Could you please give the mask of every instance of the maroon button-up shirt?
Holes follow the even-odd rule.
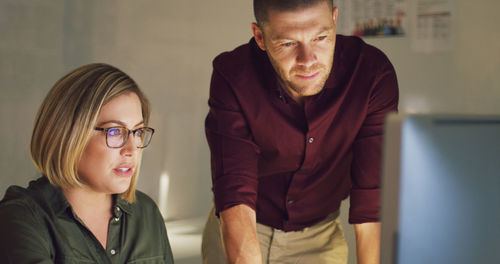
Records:
[[[259,49],[254,40],[229,52],[222,53],[214,59],[209,102],[210,110],[206,119],[206,134],[210,149],[214,198],[217,213],[236,205],[245,204],[256,210],[257,222],[286,231],[298,230],[312,225],[339,209],[341,201],[350,195],[351,201],[349,222],[354,223],[377,221],[379,217],[380,198],[379,193],[380,185],[381,145],[384,119],[388,112],[397,110],[398,98],[398,87],[395,71],[388,59],[381,51],[365,43],[360,38],[337,35],[333,68],[323,90],[317,95],[307,98],[303,107],[299,105],[281,88],[274,70],[265,52]]]

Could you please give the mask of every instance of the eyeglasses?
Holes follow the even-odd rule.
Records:
[[[106,143],[108,147],[113,148],[120,148],[124,146],[129,138],[129,134],[132,133],[134,137],[133,138],[137,148],[146,148],[149,144],[154,133],[154,129],[149,127],[144,127],[133,130],[129,130],[128,128],[124,127],[118,127],[102,128],[96,127],[95,130],[104,131],[106,136]]]

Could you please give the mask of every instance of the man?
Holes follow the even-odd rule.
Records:
[[[252,24],[253,37],[250,42],[215,58],[209,100],[210,110],[206,120],[207,139],[210,147],[215,210],[211,212],[205,228],[202,249],[205,263],[295,263],[347,263],[347,248],[338,217],[340,202],[350,194],[351,202],[349,222],[354,224],[356,235],[358,263],[378,263],[380,242],[379,204],[381,144],[384,119],[388,112],[397,110],[398,90],[395,72],[391,64],[383,53],[358,38],[336,35],[338,11],[331,0],[254,0],[254,10],[257,23]]]

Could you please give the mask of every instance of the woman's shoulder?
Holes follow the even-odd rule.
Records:
[[[21,211],[26,211],[24,212],[32,211],[38,208],[37,204],[40,200],[35,198],[38,196],[37,190],[33,190],[32,186],[40,182],[40,178],[38,180],[30,182],[30,187],[26,188],[20,186],[14,185],[8,187],[6,191],[4,196],[0,202],[0,211],[3,212],[12,210]]]
[[[42,210],[35,200],[26,189],[18,186],[10,186],[8,189],[4,197],[0,202],[0,233],[5,234],[17,230],[16,232],[22,231],[24,229],[41,231],[40,224],[42,221]]]
[[[156,207],[156,203],[155,202],[150,196],[143,192],[139,190],[136,190],[136,202],[138,205],[145,206],[151,206]]]
[[[0,203],[0,210],[5,210],[13,207],[18,209],[23,207],[34,212],[42,212],[52,214],[56,210],[67,208],[67,203],[60,189],[50,184],[44,176],[30,182],[27,188],[14,185],[9,187],[6,192]]]
[[[28,190],[22,187],[18,186],[10,186],[7,190],[4,197],[0,202],[0,218],[4,215],[6,216],[11,215],[13,216],[32,217],[35,215],[35,211],[39,208],[36,206],[36,202],[30,194]]]
[[[136,201],[130,204],[131,207],[134,212],[138,212],[142,214],[146,213],[150,214],[152,213],[160,215],[160,212],[158,207],[154,200],[148,195],[142,191],[136,190]]]
[[[17,186],[12,186],[8,188],[4,197],[0,203],[0,232],[2,235],[2,240],[0,243],[0,262],[3,262],[9,255],[14,259],[26,259],[36,256],[50,257],[52,250],[50,235],[46,223],[46,212],[44,212],[43,201],[37,201],[37,192],[29,188],[25,188]],[[22,255],[11,255],[13,250],[17,252],[30,252]]]

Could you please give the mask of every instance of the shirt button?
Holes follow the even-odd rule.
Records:
[[[119,222],[117,221],[121,220],[117,217],[115,217],[114,220],[115,222]]]
[[[290,199],[286,202],[289,204],[291,204],[295,202],[293,199]]]
[[[111,255],[115,255],[116,253],[117,252],[113,249],[111,249],[110,252]]]
[[[308,140],[309,143],[313,143],[314,142],[314,138],[312,137],[311,136]]]

